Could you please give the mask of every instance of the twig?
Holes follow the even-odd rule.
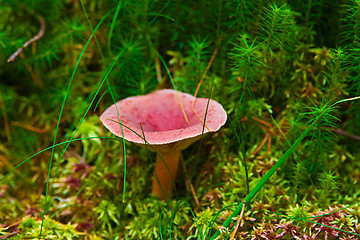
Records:
[[[339,129],[329,129],[330,131],[335,133],[336,134],[350,137],[350,138],[360,141],[360,137],[353,134],[351,134],[343,130]]]
[[[162,82],[162,78],[160,64],[159,58],[157,54],[155,54],[155,67],[157,75],[158,82]]]
[[[268,138],[268,144],[267,153],[270,153],[271,149],[271,136],[269,133]]]
[[[197,95],[198,92],[207,73],[210,68],[217,53],[219,44],[221,40],[221,37],[220,37],[217,42],[216,46],[212,55],[204,72],[198,84],[194,95],[194,99],[192,103],[192,109],[193,111],[197,116],[205,125],[207,129],[211,132],[212,132],[210,128],[204,122],[204,121],[199,115],[196,111],[195,108],[195,103]]]
[[[30,131],[40,133],[44,133],[48,131],[49,130],[45,128],[41,129],[36,127],[34,127],[30,125],[22,123],[16,121],[12,121],[11,124],[12,125],[20,127]]]
[[[269,123],[265,121],[255,117],[253,117],[251,118],[258,122],[269,127],[269,128],[273,128],[273,126]]]
[[[190,189],[198,208],[200,205],[200,203],[196,195],[196,193],[192,183],[190,182],[192,181],[189,181],[189,185]],[[186,167],[184,161],[182,154],[180,156],[180,161],[184,170],[186,178],[186,180],[191,180],[188,178],[187,173],[188,172]]]
[[[243,206],[239,217],[235,227],[231,235],[229,240],[233,240],[240,224],[241,220],[242,219],[246,204],[246,201],[243,201]]]
[[[267,133],[266,134],[264,138],[260,144],[251,155],[254,155],[255,156],[260,150],[264,145],[265,144],[268,139],[269,141],[270,135],[271,134]]]
[[[34,127],[30,125],[23,123],[15,121],[11,121],[11,125],[20,127],[25,129],[31,131],[39,133],[44,133],[49,131],[49,130],[50,129],[54,127],[54,124],[52,124],[48,127],[50,128],[48,129],[48,128],[40,128]],[[63,123],[66,119],[64,118],[60,120],[60,123]]]
[[[255,117],[252,117],[252,119],[264,125],[269,127],[269,129],[263,128],[269,133],[271,133],[276,136],[277,134],[278,133],[282,135],[283,135],[284,139],[286,137],[285,135],[279,127],[276,129],[269,123],[265,121]],[[360,136],[359,136],[352,134],[340,129],[323,127],[321,129],[327,130],[332,132],[338,135],[341,135],[349,137],[356,140],[360,141]],[[275,129],[275,130],[277,133],[272,132],[271,129]],[[302,126],[305,128],[307,128],[307,126]],[[290,126],[288,125],[286,124],[286,126]]]
[[[2,236],[0,236],[0,239],[7,239],[13,236],[18,235],[18,233],[17,232],[13,232]]]
[[[37,15],[37,17],[41,25],[41,28],[38,34],[28,41],[13,54],[10,57],[7,61],[7,62],[11,62],[15,60],[15,59],[23,50],[23,49],[27,47],[32,43],[38,40],[43,37],[45,30],[45,22],[43,17],[39,15]]]

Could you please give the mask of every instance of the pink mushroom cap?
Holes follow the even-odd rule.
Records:
[[[130,97],[122,100],[114,104],[104,111],[100,118],[103,124],[115,135],[121,137],[131,142],[141,145],[145,144],[145,140],[136,134],[145,137],[146,141],[159,151],[166,151],[180,150],[184,149],[197,140],[201,138],[202,133],[213,132],[219,130],[222,125],[224,125],[227,119],[227,115],[221,104],[213,100],[205,98],[196,98],[189,94],[170,89],[163,89],[146,95]],[[187,123],[181,108],[181,103],[183,108],[189,123]],[[203,129],[203,121],[205,117],[206,112],[206,125]],[[119,116],[123,125],[123,133],[120,125]],[[191,106],[195,98],[194,108],[196,112],[196,114]],[[208,100],[209,105],[207,110]],[[130,127],[133,131],[129,130]]]

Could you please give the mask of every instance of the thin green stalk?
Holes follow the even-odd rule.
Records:
[[[187,201],[180,200],[177,204],[174,210],[171,215],[170,220],[170,227],[169,231],[170,233],[170,237],[169,239],[171,240],[171,233],[172,225],[174,220],[175,214],[181,203],[183,202],[189,207],[191,214],[194,219],[196,225],[199,230],[200,228],[197,222],[195,214],[192,210],[190,206]],[[165,206],[162,212],[161,213],[159,221],[160,236],[162,240],[163,238],[161,232],[161,217],[166,206]],[[199,232],[202,239],[201,233],[200,230]]]
[[[141,123],[139,123],[140,127],[142,131],[142,135],[144,140],[144,144],[149,158],[151,161],[152,163],[153,161],[150,152],[147,145],[147,141],[145,139],[145,134]],[[175,196],[177,196],[177,190],[174,177],[173,176],[165,161],[163,161],[164,165],[166,166],[169,173],[174,186]],[[165,192],[164,192],[160,183],[158,175],[156,171],[154,171],[155,177],[156,180],[158,185],[160,186],[161,193],[164,197],[165,196]]]
[[[120,0],[119,1],[117,5],[115,13],[113,17],[113,18],[110,28],[108,36],[108,51],[110,55],[112,55],[111,46],[111,42],[112,36],[114,29],[116,20],[119,12],[122,6],[122,2],[124,1]]]
[[[174,88],[174,90],[177,90],[176,86],[169,70],[166,64],[166,63],[160,54],[154,49],[154,50],[163,64],[168,74],[170,80]],[[183,115],[188,125],[189,125],[189,122],[183,107],[182,103],[178,94],[177,95],[180,105]]]
[[[168,1],[159,12],[159,13],[156,14],[154,18],[150,21],[149,25],[153,25],[151,24],[156,20],[158,16],[162,16],[171,20],[172,21],[174,21],[174,19],[165,15],[161,14],[162,12],[167,6],[170,2],[172,0],[168,0]]]
[[[69,140],[59,143],[53,145],[42,150],[41,150],[27,158],[18,164],[6,174],[0,179],[0,184],[6,178],[13,172],[18,168],[34,157],[48,150],[53,149],[59,146],[73,142],[78,141],[92,139],[109,139],[119,141],[119,139],[118,138],[102,137],[86,137],[84,138],[80,138]]]
[[[107,73],[104,79],[106,83],[114,104],[116,103],[115,99],[115,95],[111,87],[107,78],[108,75],[121,55],[122,55],[123,51],[121,51],[121,52],[117,57],[110,69]],[[124,175],[123,196],[123,202],[125,202],[126,184],[126,150],[125,141],[123,141],[124,164]],[[117,16],[122,4],[122,0],[120,0],[117,6],[116,11],[114,15],[111,27],[114,27]],[[91,30],[93,31],[93,28],[82,0],[81,1],[82,7],[88,23]],[[100,53],[103,62],[105,62],[105,58],[102,52],[102,50],[96,36],[94,36],[95,41]],[[93,99],[94,100],[98,93],[103,83],[102,83],[100,87],[98,87],[98,89]],[[116,105],[117,114],[120,122],[121,124],[121,121],[118,110]],[[122,136],[124,140],[124,135],[122,125],[121,126]],[[110,28],[109,39],[111,39],[112,31]],[[72,135],[74,136],[77,130],[77,128]],[[82,118],[79,125],[80,127],[80,125],[84,118]],[[84,117],[86,115],[89,109],[85,113]],[[111,43],[111,40],[109,40],[109,43]],[[97,106],[97,104],[96,103],[95,110]],[[64,150],[64,152],[67,147],[67,145]],[[92,105],[90,104],[89,108]],[[109,45],[109,49],[110,51],[110,47]],[[100,100],[102,97],[101,95]],[[110,54],[112,54],[111,51]]]
[[[206,121],[208,110],[209,105],[212,93],[213,88],[214,78],[211,84],[210,93],[210,95],[209,95],[205,111],[205,114],[203,123],[201,136],[199,145],[197,155],[196,160],[193,166],[190,178],[190,182],[189,185],[192,181],[192,179],[194,175],[196,167],[197,166],[200,155],[200,152],[203,140],[203,136],[206,124]]]
[[[72,73],[63,101],[61,107],[55,132],[53,143],[53,145],[55,145],[60,122],[65,104],[68,95],[70,91],[70,87],[74,78],[75,74],[76,71],[78,67],[84,53],[91,40],[95,34],[95,33],[100,26],[108,15],[113,11],[111,10],[104,15],[90,36],[83,49],[80,55]],[[46,204],[48,195],[49,185],[50,175],[54,154],[54,149],[53,147],[51,154],[48,171],[46,184],[45,197],[43,209],[42,219],[39,236],[39,240],[41,239],[42,232],[43,226],[43,222],[45,217],[46,211]]]
[[[95,31],[94,30],[92,26],[91,22],[86,10],[85,6],[83,2],[83,0],[80,0],[81,5],[85,16],[91,31]],[[105,62],[105,58],[103,54],[102,50],[100,46],[100,44],[95,34],[94,37],[94,38],[100,54],[102,61]],[[116,13],[115,14],[116,16]]]
[[[86,10],[85,6],[83,2],[83,0],[80,0],[81,5],[86,19],[90,28],[90,29],[93,33],[94,29],[95,28],[93,28],[90,20]],[[100,44],[95,34],[93,37],[95,41],[96,45],[97,46],[103,63],[105,63],[105,58],[103,54],[102,50],[100,46]],[[73,131],[74,126],[74,122],[78,122],[79,119],[81,115],[79,114],[78,114],[73,122],[73,123],[70,128],[70,132]],[[61,157],[65,152],[66,148],[67,150],[67,145],[63,150]],[[95,88],[90,92],[89,96],[92,96],[93,93]],[[88,96],[87,101],[91,99]],[[82,112],[82,108],[79,112],[79,113]],[[73,136],[76,132],[76,129],[75,132],[74,131]],[[82,120],[81,121],[82,123]]]
[[[249,182],[248,169],[247,167],[246,156],[245,141],[242,129],[240,124],[240,137],[239,136],[237,132],[235,126],[234,129],[235,130],[234,132],[237,140],[240,146],[240,148],[243,160],[245,175],[247,187],[247,194],[249,194],[250,189]],[[233,123],[230,118],[231,123],[233,124]],[[241,137],[241,140],[240,138]]]
[[[278,161],[266,174],[254,188],[245,198],[244,200],[246,203],[250,203],[251,201],[260,190],[270,178],[285,161],[291,154],[300,143],[309,133],[316,125],[321,119],[324,114],[326,114],[327,110],[330,109],[336,105],[340,103],[355,100],[360,99],[360,95],[359,97],[357,97],[346,99],[341,100],[336,102],[328,107],[323,109],[321,112],[312,123],[303,133],[296,141],[285,153]],[[225,222],[223,225],[226,229],[227,228],[236,216],[239,215],[242,209],[242,204],[238,204],[238,206],[235,210]],[[216,239],[220,234],[219,230],[212,236],[211,240],[212,240]]]

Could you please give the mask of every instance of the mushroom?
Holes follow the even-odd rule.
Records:
[[[157,157],[155,169],[153,176],[152,189],[152,194],[162,199],[168,199],[172,192],[173,188],[173,183],[178,168],[180,152],[194,142],[200,139],[203,134],[219,130],[221,126],[225,124],[227,117],[225,110],[218,102],[204,98],[194,98],[192,95],[169,89],[164,89],[145,95],[126,98],[114,104],[104,111],[100,118],[103,124],[115,135],[121,137],[128,141],[157,152]],[[205,128],[203,121],[205,118]],[[121,129],[120,121],[123,126]]]

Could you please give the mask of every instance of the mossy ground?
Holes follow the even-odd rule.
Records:
[[[186,1],[122,0],[116,1],[28,0],[22,1],[0,0],[0,234],[1,239],[211,239],[219,229],[221,239],[360,239],[360,150],[360,87],[360,0],[284,1],[243,0]],[[98,116],[109,106],[122,98],[173,87],[193,95],[199,85],[198,97],[211,97],[223,105],[228,114],[228,121],[221,130],[190,146],[182,155],[185,168],[181,168],[176,181],[177,190],[173,200],[161,201],[151,196],[151,181],[155,155],[115,137],[102,126]],[[243,199],[249,200],[242,209]]]

